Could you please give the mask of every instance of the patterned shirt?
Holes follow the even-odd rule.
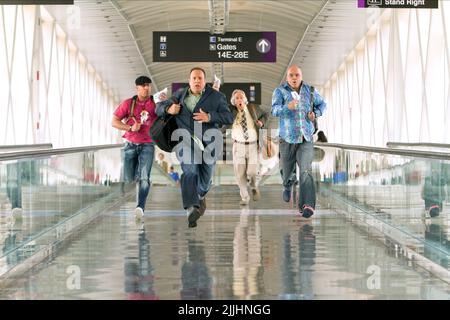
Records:
[[[291,93],[296,91],[291,88],[287,82],[281,85],[274,90],[272,98],[272,115],[279,118],[279,137],[289,143],[302,143],[302,135],[308,143],[313,141],[314,127],[314,123],[308,119],[308,113],[310,110],[310,90],[311,86],[303,82],[300,87],[300,100],[298,106],[293,110],[288,109],[288,104],[294,99]],[[320,95],[317,90],[314,90],[314,112],[317,117],[321,116],[324,112],[326,108],[326,103]]]

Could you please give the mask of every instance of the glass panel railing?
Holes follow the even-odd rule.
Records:
[[[450,217],[449,196],[450,174],[450,154],[408,150],[392,150],[381,148],[371,148],[373,152],[353,150],[331,145],[320,144],[320,148],[325,151],[325,155],[319,166],[319,173],[321,197],[329,206],[339,210],[353,219],[361,220],[367,225],[377,228],[382,234],[391,236],[397,246],[410,249],[448,271],[450,270]]]
[[[0,272],[0,276],[4,274],[17,265],[41,250],[57,243],[65,237],[69,235],[71,230],[94,217],[117,193],[119,189],[120,167],[120,146],[115,148],[56,155],[29,157],[23,152],[18,154],[22,158],[0,161]]]
[[[445,275],[450,275],[450,214],[449,200],[450,196],[450,154],[441,146],[425,146],[434,150],[422,149],[416,150],[412,148],[404,149],[379,148],[339,145],[328,143],[316,143],[312,166],[317,190],[320,194],[319,199],[320,205],[339,211],[351,219],[360,221],[360,225],[372,228],[380,233],[386,242],[406,255],[405,248],[420,255],[424,260],[434,263],[433,269],[440,267]],[[277,145],[272,157],[263,159],[260,154],[260,186],[268,184],[281,184]],[[236,184],[232,155],[228,155],[225,161],[218,161],[213,181],[215,185]],[[295,187],[292,199],[298,197]],[[231,150],[232,146],[228,145],[226,150]],[[296,208],[296,200],[291,204]],[[439,214],[434,216],[437,209]]]
[[[428,143],[407,143],[393,142],[389,142],[385,145],[389,148],[395,149],[412,150],[430,151],[435,152],[445,152],[450,153],[450,144]]]
[[[121,176],[122,165],[121,144],[97,149],[95,147],[51,150],[1,154],[0,159],[0,277],[17,265],[44,249],[46,256],[65,238],[71,235],[75,229],[89,222],[106,208],[120,201],[123,191],[135,192],[135,188],[123,188]],[[173,183],[168,175],[155,163],[151,178],[153,183],[169,185]],[[90,150],[77,152],[77,149]]]

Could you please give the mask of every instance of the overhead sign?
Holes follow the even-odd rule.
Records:
[[[253,103],[259,105],[261,104],[261,83],[225,83],[220,86],[220,91],[226,96],[228,104],[230,104],[231,94],[235,89],[239,89],[245,92],[247,98],[249,103]],[[172,83],[172,93],[176,92],[180,88],[186,87],[190,84],[186,83]]]
[[[74,4],[74,0],[0,0],[0,5],[72,5]]]
[[[155,32],[153,34],[153,61],[156,62],[276,62],[276,32],[229,32],[222,35],[213,35],[207,32]]]
[[[373,7],[386,8],[413,8],[417,9],[422,8],[438,8],[439,0],[358,0],[358,7],[361,8]]]

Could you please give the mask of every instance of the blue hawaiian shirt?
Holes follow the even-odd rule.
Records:
[[[274,90],[272,98],[272,115],[279,118],[279,136],[288,143],[302,143],[302,136],[304,136],[306,141],[313,142],[314,127],[314,123],[310,121],[307,115],[310,110],[310,94],[311,86],[302,81],[300,89],[300,100],[298,106],[293,110],[289,110],[288,105],[294,99],[292,95],[293,90],[286,81]],[[326,103],[315,88],[314,93],[314,105],[313,110],[317,117],[322,116],[326,108]]]

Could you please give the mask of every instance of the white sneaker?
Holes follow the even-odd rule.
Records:
[[[144,215],[143,209],[139,207],[136,207],[134,211],[135,218],[137,219],[141,219]]]
[[[240,205],[243,206],[248,205],[249,204],[249,200],[250,200],[248,197],[247,199],[243,199],[240,201]]]

